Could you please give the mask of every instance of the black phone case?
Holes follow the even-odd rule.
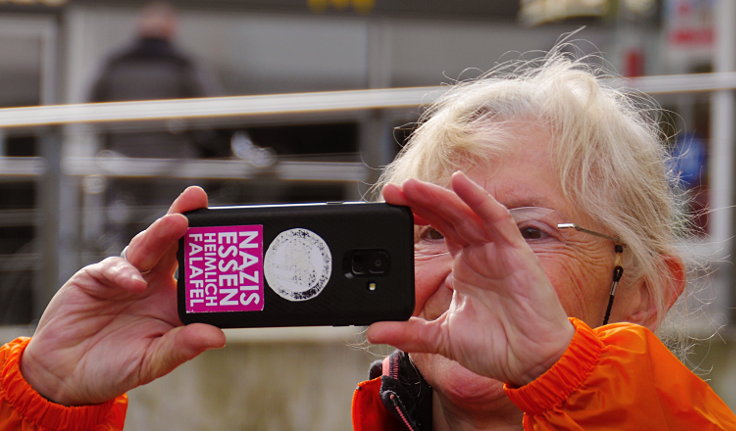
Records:
[[[366,325],[377,321],[406,320],[411,316],[414,306],[413,218],[409,208],[381,203],[322,203],[318,204],[227,207],[196,210],[185,214],[189,220],[189,230],[179,243],[178,312],[183,323],[203,322],[226,328],[243,327],[314,326]],[[216,242],[214,234],[196,234],[197,229],[223,228],[234,229],[246,226],[253,231],[241,233],[238,241],[233,240],[234,234],[223,234],[227,244]],[[216,266],[226,269],[244,268],[238,276],[218,280]],[[217,304],[236,304],[240,306],[263,307],[259,310],[223,310]],[[253,236],[256,229],[262,229],[262,243],[259,257]],[[256,279],[260,276],[260,292],[254,292]],[[299,289],[292,289],[294,280],[300,281]],[[326,255],[331,256],[331,269],[326,263]],[[242,248],[236,253],[233,248],[238,242]],[[230,265],[229,256],[238,262]],[[313,267],[309,266],[313,260],[319,263]],[[238,253],[244,258],[233,258]],[[213,245],[201,241],[211,240]],[[293,266],[294,274],[288,272]]]

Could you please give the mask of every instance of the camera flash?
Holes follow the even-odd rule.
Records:
[[[375,291],[377,287],[377,283],[375,282],[369,282],[367,286],[369,291]]]

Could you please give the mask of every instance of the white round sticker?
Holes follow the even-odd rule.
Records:
[[[320,236],[309,230],[301,228],[295,228],[279,233],[267,249],[264,259],[264,275],[268,284],[273,291],[283,298],[292,301],[306,301],[319,295],[330,279],[332,267],[332,257],[328,245]]]

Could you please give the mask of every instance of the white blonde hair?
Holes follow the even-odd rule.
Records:
[[[507,125],[511,121],[532,121],[549,131],[552,137],[551,156],[565,197],[598,224],[617,236],[627,245],[624,259],[625,281],[644,280],[657,309],[657,323],[661,321],[670,305],[666,290],[671,272],[667,270],[666,255],[678,255],[676,244],[684,226],[679,194],[670,178],[667,166],[666,137],[659,129],[658,106],[645,96],[607,86],[607,76],[598,68],[556,49],[542,58],[507,63],[472,81],[457,83],[424,113],[406,145],[380,178],[375,190],[387,183],[400,183],[412,177],[444,185],[455,170],[467,170],[478,164],[487,163],[501,156],[512,140]]]

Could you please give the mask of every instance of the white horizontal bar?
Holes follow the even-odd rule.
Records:
[[[0,127],[13,127],[98,122],[154,120],[159,119],[261,115],[308,113],[348,110],[359,110],[413,106],[428,103],[435,99],[443,89],[439,87],[416,87],[412,88],[385,89],[265,95],[141,101],[41,106],[0,109]]]
[[[201,160],[115,157],[69,157],[62,160],[62,168],[65,174],[75,176],[99,175],[113,177],[193,178],[242,179],[249,178],[261,173],[273,173],[275,178],[285,180],[344,181],[363,181],[366,175],[366,167],[360,162],[279,161],[272,168],[258,169],[252,167],[242,160]]]
[[[20,176],[39,176],[46,172],[46,162],[43,158],[35,157],[0,157],[0,177],[5,176],[11,176],[15,177]]]
[[[39,212],[35,207],[30,209],[0,209],[0,226],[7,227],[31,226],[35,224],[39,221]]]
[[[736,72],[721,72],[717,73],[687,74],[659,75],[617,79],[613,81],[613,84],[622,87],[635,89],[650,94],[673,94],[691,92],[710,92],[722,90],[731,90],[736,89]]]
[[[238,116],[275,115],[353,110],[384,109],[427,105],[450,87],[418,87],[262,95],[185,99],[175,99],[123,102],[38,106],[0,109],[0,127],[15,127],[100,122],[107,122]],[[633,89],[652,94],[661,94],[691,92],[703,92],[736,89],[736,71],[702,74],[663,75],[616,79],[610,82],[614,86]]]

